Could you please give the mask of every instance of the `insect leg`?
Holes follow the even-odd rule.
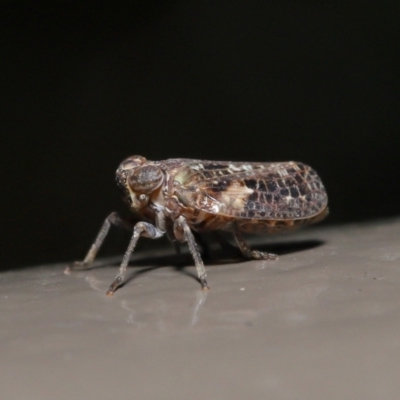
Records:
[[[136,224],[133,230],[133,234],[120,266],[119,271],[114,280],[110,286],[107,292],[109,296],[113,295],[116,290],[123,282],[125,273],[132,253],[137,243],[140,236],[148,237],[152,239],[157,239],[164,235],[164,232],[160,230],[153,225],[149,223],[141,221]]]
[[[180,247],[178,242],[176,240],[172,240],[170,239],[171,242],[177,255],[179,256],[181,253]]]
[[[168,238],[172,244],[174,248],[177,255],[180,255],[181,251],[180,250],[180,245],[175,236],[173,230],[173,225],[170,219],[169,219],[167,220],[166,221],[165,227],[166,229],[166,234]]]
[[[208,259],[210,258],[210,246],[201,234],[195,231],[192,231],[192,233],[195,239],[196,243],[200,248],[202,257]]]
[[[238,253],[240,254],[240,252],[237,248],[237,247],[233,245],[226,239],[217,231],[213,231],[212,234],[215,239],[220,246],[222,250],[223,251],[229,254],[233,254]]]
[[[86,256],[83,261],[79,261],[75,262],[64,271],[67,275],[71,270],[75,270],[84,269],[90,267],[96,256],[102,244],[110,229],[111,225],[113,225],[130,230],[133,228],[133,224],[123,219],[115,212],[113,212],[106,218],[94,242],[91,246]]]
[[[206,279],[206,271],[198,248],[195,239],[191,230],[186,220],[182,215],[176,221],[174,227],[175,236],[179,238],[181,231],[183,234],[183,240],[187,242],[191,253],[193,257],[197,271],[198,277],[200,281],[202,290],[208,290],[209,288]]]
[[[244,256],[251,259],[257,259],[255,260],[266,259],[264,260],[269,259],[273,260],[279,258],[276,254],[258,251],[259,250],[252,250],[247,244],[243,238],[238,227],[236,223],[234,223],[233,226],[233,230],[234,236],[239,248]]]

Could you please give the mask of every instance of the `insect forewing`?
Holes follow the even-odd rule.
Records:
[[[186,206],[211,213],[243,219],[278,220],[300,219],[313,217],[323,211],[327,205],[327,195],[324,187],[316,172],[310,166],[297,162],[261,163],[246,163],[201,161],[189,164],[182,168],[177,175],[178,180],[181,184],[178,188],[176,193],[180,201]]]

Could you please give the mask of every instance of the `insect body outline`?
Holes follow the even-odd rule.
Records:
[[[106,236],[111,225],[115,225],[134,230],[131,239],[122,261],[118,274],[106,293],[111,296],[123,282],[129,260],[138,240],[142,236],[155,239],[166,235],[176,247],[178,243],[187,242],[194,260],[202,289],[208,289],[206,271],[192,231],[200,233],[220,230],[232,232],[239,248],[245,257],[255,259],[276,259],[276,255],[251,249],[243,239],[241,233],[270,234],[291,230],[320,221],[328,214],[328,200],[326,191],[320,178],[312,168],[303,163],[294,161],[265,163],[212,161],[185,159],[169,159],[161,161],[149,161],[141,156],[132,156],[122,161],[116,172],[116,180],[130,209],[140,220],[134,226],[114,213],[107,217],[96,239],[83,261],[74,263],[68,270],[88,267],[93,261]]]

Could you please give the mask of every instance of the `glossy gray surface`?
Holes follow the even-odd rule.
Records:
[[[272,245],[280,254],[278,261],[206,262],[211,291],[202,293],[196,280],[190,258],[179,259],[154,252],[134,255],[133,278],[110,299],[104,295],[116,272],[115,265],[67,275],[63,274],[64,265],[53,265],[1,273],[1,352],[0,365],[1,399],[60,399],[250,399],[398,399],[400,395],[400,219],[367,224],[320,228],[274,239]],[[178,262],[188,266],[181,270],[171,267]],[[273,244],[289,242],[289,246]]]

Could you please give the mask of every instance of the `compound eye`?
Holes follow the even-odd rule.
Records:
[[[133,191],[146,194],[150,193],[156,189],[160,186],[163,180],[163,174],[160,168],[151,165],[149,166],[144,166],[136,169],[129,178],[128,182],[130,187]]]

